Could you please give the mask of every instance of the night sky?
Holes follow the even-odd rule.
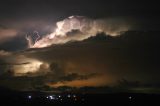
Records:
[[[120,86],[143,87],[155,88],[160,87],[160,77],[159,79],[160,69],[159,61],[160,59],[159,53],[160,15],[159,16],[160,9],[158,3],[151,1],[150,2],[144,1],[112,0],[67,0],[24,0],[26,1],[18,0],[1,0],[0,3],[0,86],[10,88],[8,89],[29,90],[36,90],[43,89],[44,86],[53,87],[65,86],[76,87],[80,87],[89,86],[93,87],[110,86]]]

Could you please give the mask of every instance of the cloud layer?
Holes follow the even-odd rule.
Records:
[[[8,41],[14,37],[17,36],[18,32],[17,30],[13,29],[6,28],[0,27],[0,43],[2,43]]]
[[[71,16],[63,20],[56,23],[57,28],[50,34],[47,35],[40,40],[36,42],[35,43],[35,44],[28,46],[31,48],[40,48],[49,46],[53,44],[62,44],[71,41],[80,41],[92,36],[94,36],[98,33],[104,32],[107,35],[115,36],[118,35],[123,32],[129,30],[130,27],[128,23],[123,20],[113,19],[91,19],[87,17],[81,16]],[[30,42],[32,40],[29,40],[29,44]]]

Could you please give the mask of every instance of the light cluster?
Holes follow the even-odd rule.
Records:
[[[76,102],[80,101],[84,101],[85,100],[84,97],[76,95],[77,94],[56,94],[58,95],[52,94],[54,95],[47,95],[41,96],[37,96],[33,95],[35,96],[29,95],[28,94],[27,99],[32,100],[37,99],[41,99],[52,102],[62,102],[65,101],[63,102],[68,101],[74,102],[75,100],[75,102],[78,101]]]

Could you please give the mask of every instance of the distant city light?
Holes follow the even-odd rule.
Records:
[[[45,98],[51,101],[53,100],[53,102],[57,102],[55,101],[60,102],[66,101],[65,100],[66,97],[71,100],[76,102],[76,101],[80,100],[83,101],[84,101],[84,98],[80,98],[80,99],[78,98],[80,97],[74,94],[68,94],[65,96],[63,96],[59,94],[57,95],[48,95],[44,96]],[[33,98],[32,95],[28,95],[27,97],[28,99],[32,99]],[[35,96],[35,98],[39,98],[41,96]],[[130,97],[129,96],[129,98],[130,98]]]
[[[31,99],[33,97],[30,95],[29,94],[28,99]]]
[[[53,96],[49,96],[49,100],[50,99],[52,100],[56,98]]]
[[[72,95],[67,95],[68,98],[72,97],[70,96]]]

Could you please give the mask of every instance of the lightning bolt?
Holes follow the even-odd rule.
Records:
[[[40,39],[40,35],[39,35],[38,31],[34,31],[33,34],[29,35],[30,34],[26,34],[26,36],[25,36],[28,43],[28,47],[31,48],[33,47],[36,42]],[[34,38],[35,38],[35,39],[34,40]]]
[[[40,36],[38,32],[39,31],[34,31],[33,34],[33,36],[36,36],[35,43],[39,40]]]

